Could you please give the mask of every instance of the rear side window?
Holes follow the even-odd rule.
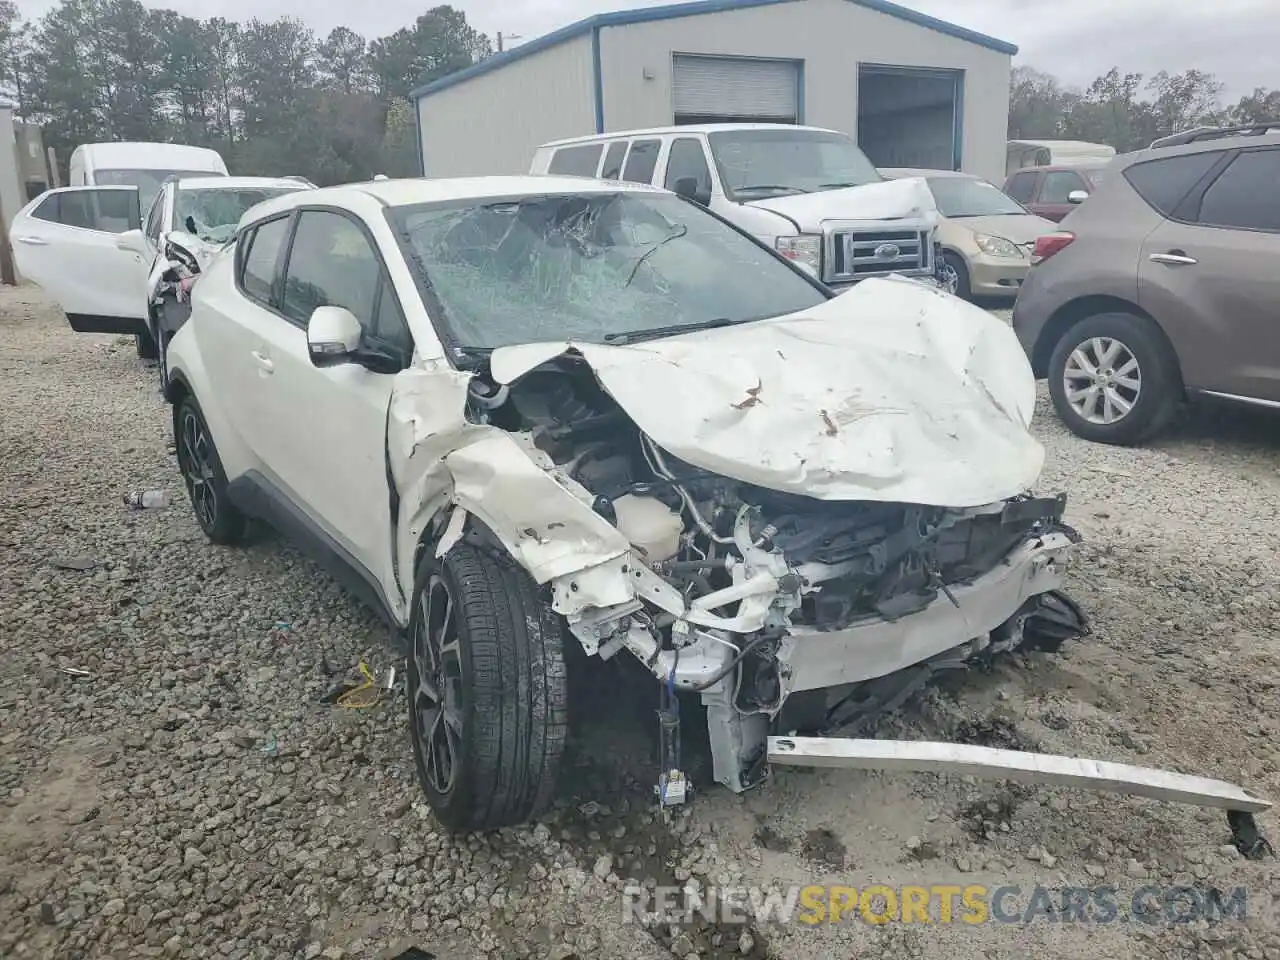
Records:
[[[594,177],[604,148],[599,144],[559,148],[553,156],[548,169],[548,174]]]
[[[627,141],[619,141],[610,145],[607,152],[601,174],[601,179],[616,180],[620,177],[623,161],[628,145]]]
[[[1260,150],[1239,154],[1203,194],[1197,221],[1203,225],[1253,230],[1280,231],[1280,156],[1280,150]]]
[[[1024,204],[1031,202],[1034,192],[1037,174],[1033,173],[1015,174],[1010,180],[1005,192],[1015,200]]]
[[[651,184],[661,144],[660,140],[633,141],[631,149],[627,157],[622,179],[631,182]]]
[[[82,229],[118,234],[139,227],[138,196],[135,191],[121,190],[97,190],[89,189],[52,194],[39,204],[29,215],[34,218]]]
[[[281,250],[287,237],[290,218],[286,216],[265,223],[253,230],[242,242],[247,244],[241,263],[241,285],[245,293],[264,304],[271,304],[274,280]]]
[[[1148,161],[1132,165],[1124,171],[1124,176],[1143,200],[1164,216],[1170,217],[1178,205],[1222,156],[1221,150],[1190,154]]]

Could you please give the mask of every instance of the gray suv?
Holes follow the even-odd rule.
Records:
[[[1016,300],[1012,322],[1038,378],[1047,378],[1056,411],[1073,433],[1092,441],[1134,445],[1160,431],[1183,400],[1204,395],[1280,409],[1280,122],[1243,127],[1198,129],[1156,141],[1148,149],[1115,158],[1093,195],[1073,194],[1074,209],[1060,225],[1061,229],[1038,239],[1031,268]]]

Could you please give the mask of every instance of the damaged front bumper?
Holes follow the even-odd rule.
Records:
[[[1039,625],[1053,643],[1088,632],[1080,611],[1058,594],[1076,535],[1061,525],[1022,543],[986,573],[967,582],[940,588],[930,603],[894,619],[872,613],[836,630],[793,622],[801,593],[821,591],[810,583],[832,569],[818,564],[788,567],[783,557],[753,548],[739,526],[737,541],[745,561],[731,586],[690,601],[634,553],[553,581],[553,604],[587,652],[606,659],[626,648],[671,690],[699,694],[707,710],[714,779],[737,793],[752,787],[766,775],[766,740],[789,699],[822,690],[824,730],[850,719],[848,705],[857,693],[889,678],[900,685],[895,705],[925,682],[932,673],[1024,645],[1041,646],[1044,637],[1028,637]],[[668,627],[672,644],[663,644],[661,629]]]

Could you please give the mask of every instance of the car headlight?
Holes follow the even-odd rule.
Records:
[[[780,255],[810,272],[817,278],[821,275],[821,252],[822,237],[815,235],[779,236],[775,242],[775,248]]]
[[[1019,248],[1007,239],[983,234],[974,234],[974,240],[979,249],[984,253],[992,257],[1021,259],[1023,255]]]

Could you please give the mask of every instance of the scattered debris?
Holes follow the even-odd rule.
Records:
[[[170,494],[164,490],[149,490],[145,491],[133,491],[124,495],[123,500],[125,505],[135,510],[150,509],[162,509],[168,507],[171,502]]]
[[[97,561],[88,555],[79,555],[74,557],[64,558],[58,558],[51,561],[51,565],[58,569],[73,571],[86,572],[93,569],[97,566]]]

